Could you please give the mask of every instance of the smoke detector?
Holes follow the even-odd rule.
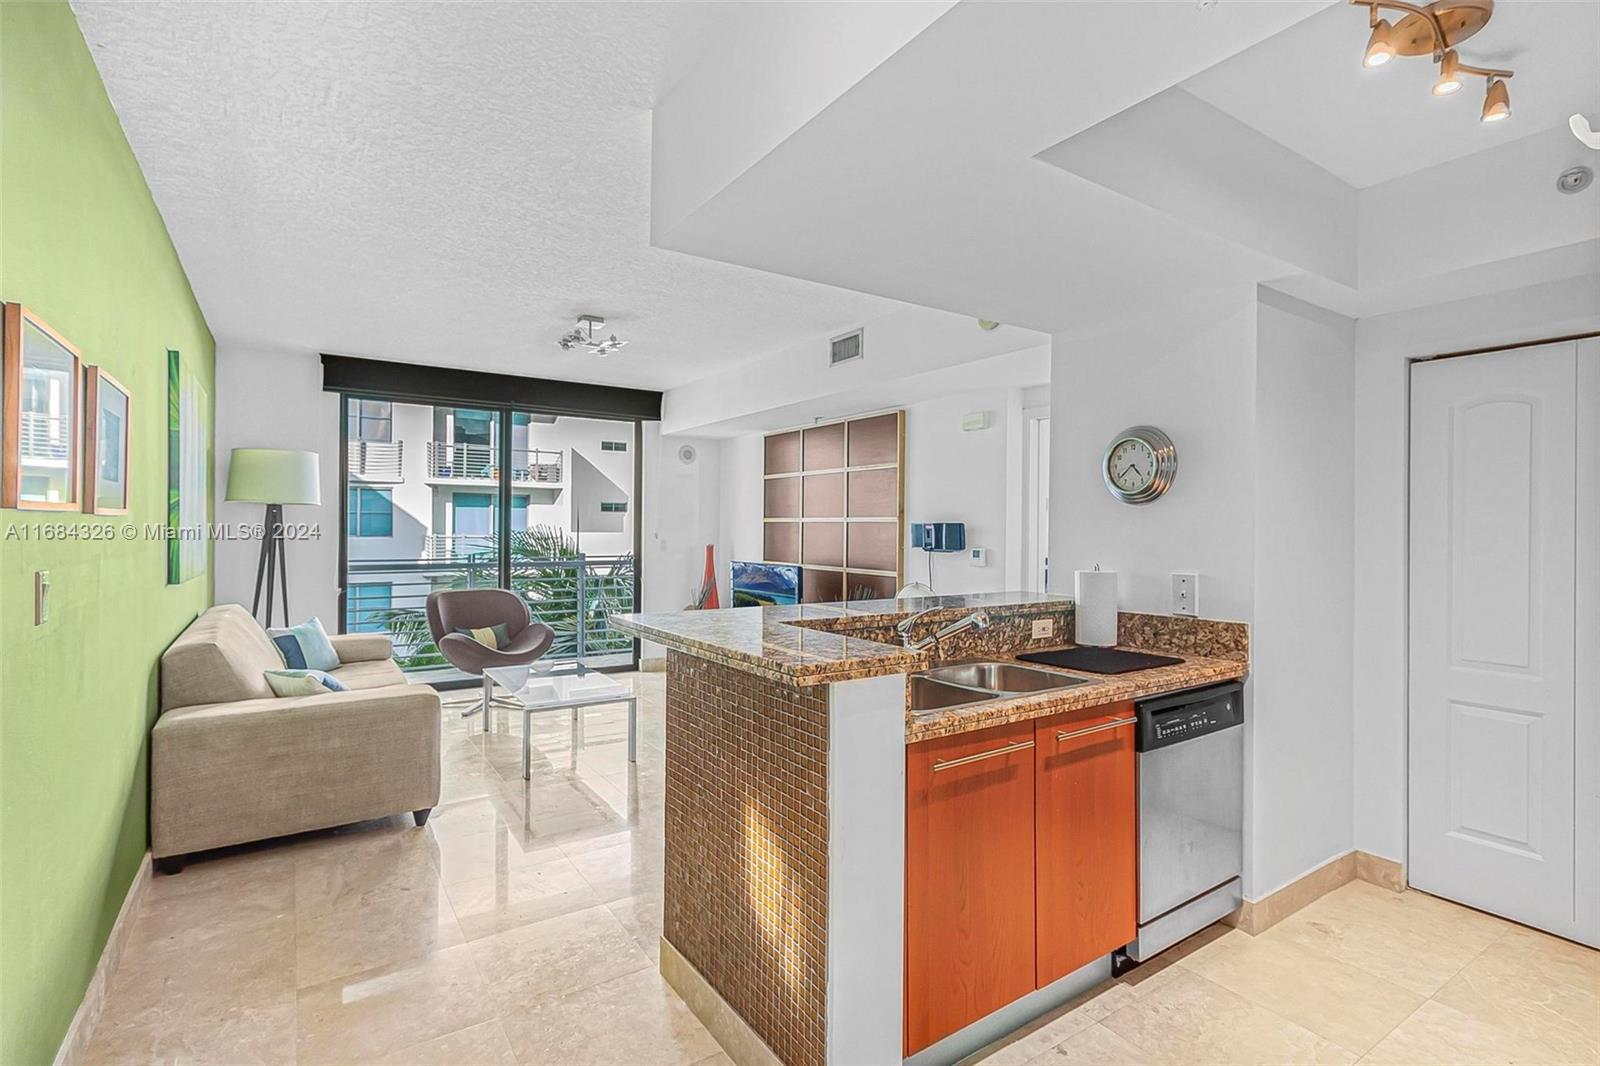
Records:
[[[1592,169],[1586,166],[1576,166],[1563,171],[1558,177],[1556,185],[1559,191],[1568,194],[1574,194],[1582,191],[1590,185],[1595,177]]]
[[[573,330],[559,339],[557,343],[564,350],[582,349],[594,355],[605,357],[614,353],[627,345],[627,341],[619,340],[614,333],[606,337],[599,334],[605,324],[605,320],[602,316],[588,315],[580,315]]]

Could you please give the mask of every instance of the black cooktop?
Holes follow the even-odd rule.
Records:
[[[1181,658],[1118,649],[1113,647],[1078,646],[1055,650],[1025,653],[1016,657],[1022,661],[1098,674],[1117,674],[1181,663]]]

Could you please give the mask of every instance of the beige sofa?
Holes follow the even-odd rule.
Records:
[[[152,852],[162,872],[177,872],[187,853],[411,811],[418,827],[424,824],[440,793],[440,699],[431,687],[407,682],[393,659],[389,639],[384,635],[356,634],[331,637],[342,664],[331,672],[352,691],[293,698],[275,698],[263,674],[284,664],[261,625],[240,605],[223,605],[206,610],[161,656],[161,713],[152,732]]]

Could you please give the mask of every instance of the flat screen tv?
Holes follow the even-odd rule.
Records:
[[[732,564],[733,607],[792,605],[798,602],[801,584],[801,567],[797,565],[740,561],[734,560]]]

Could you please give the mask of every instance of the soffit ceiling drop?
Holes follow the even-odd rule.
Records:
[[[834,335],[904,306],[881,298],[659,250],[649,245],[651,107],[683,76],[757,13],[753,5],[706,3],[109,3],[75,0],[73,9],[205,315],[220,344],[243,351],[322,351],[661,389],[806,338]],[[607,360],[558,348],[552,340],[596,308],[631,345]]]

